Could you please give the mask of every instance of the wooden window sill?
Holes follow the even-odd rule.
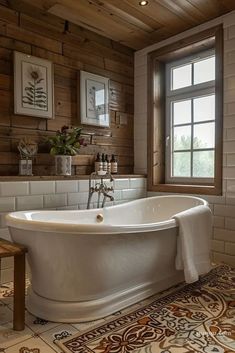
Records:
[[[156,185],[151,185],[148,187],[148,191],[157,192],[179,193],[195,194],[208,195],[221,195],[222,191],[220,187],[211,186],[207,185],[206,186],[202,185],[190,185],[170,184],[158,184]]]

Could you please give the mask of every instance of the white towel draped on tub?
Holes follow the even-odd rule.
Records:
[[[185,282],[190,283],[197,281],[200,275],[209,272],[211,268],[210,255],[210,247],[212,227],[212,216],[210,208],[204,205],[200,205],[177,214],[173,216],[179,226],[179,235],[177,241],[177,252],[175,264],[177,270],[184,270]]]

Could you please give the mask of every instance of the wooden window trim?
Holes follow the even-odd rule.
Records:
[[[148,150],[148,191],[165,192],[190,193],[195,194],[222,195],[222,157],[223,115],[223,26],[219,25],[179,41],[170,45],[168,45],[148,54]],[[165,181],[165,64],[170,61],[175,60],[211,48],[215,48],[216,62],[216,72],[215,89],[216,99],[215,108],[216,112],[215,153],[215,177],[213,185],[202,185],[166,184]]]

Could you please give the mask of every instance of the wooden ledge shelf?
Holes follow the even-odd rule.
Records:
[[[89,175],[79,175],[65,176],[61,176],[52,175],[48,176],[0,176],[0,182],[9,181],[7,182],[14,181],[45,181],[64,180],[87,180],[89,179]],[[113,174],[114,179],[127,178],[142,178],[146,177],[146,175],[136,174],[116,174],[118,175]]]

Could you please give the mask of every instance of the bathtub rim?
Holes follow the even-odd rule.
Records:
[[[163,230],[177,227],[176,221],[174,219],[162,222],[130,225],[116,225],[118,226],[108,224],[104,225],[96,224],[88,224],[84,225],[78,224],[79,225],[58,223],[59,224],[51,223],[45,223],[41,221],[33,221],[33,224],[29,224],[30,221],[26,220],[20,220],[20,222],[16,224],[7,224],[8,228],[34,231],[38,231],[44,233],[58,233],[63,234],[67,233],[77,235],[88,235],[121,234],[119,235],[134,233],[153,232],[157,230]],[[89,226],[90,231],[86,230]]]
[[[176,219],[169,219],[164,221],[151,223],[130,224],[116,225],[98,223],[90,224],[92,223],[79,224],[56,222],[52,222],[24,219],[19,217],[19,215],[37,213],[45,214],[52,213],[80,213],[89,212],[95,215],[101,214],[107,210],[122,208],[129,205],[133,206],[140,203],[144,200],[174,198],[182,198],[197,200],[202,205],[208,206],[208,202],[202,198],[186,195],[160,195],[158,196],[148,197],[127,202],[122,204],[106,207],[102,209],[80,210],[35,210],[17,211],[9,213],[5,217],[7,227],[33,231],[37,230],[43,232],[78,234],[115,234],[147,232],[152,232],[158,230],[162,230],[177,227]],[[193,206],[188,209],[195,207],[197,206]]]

